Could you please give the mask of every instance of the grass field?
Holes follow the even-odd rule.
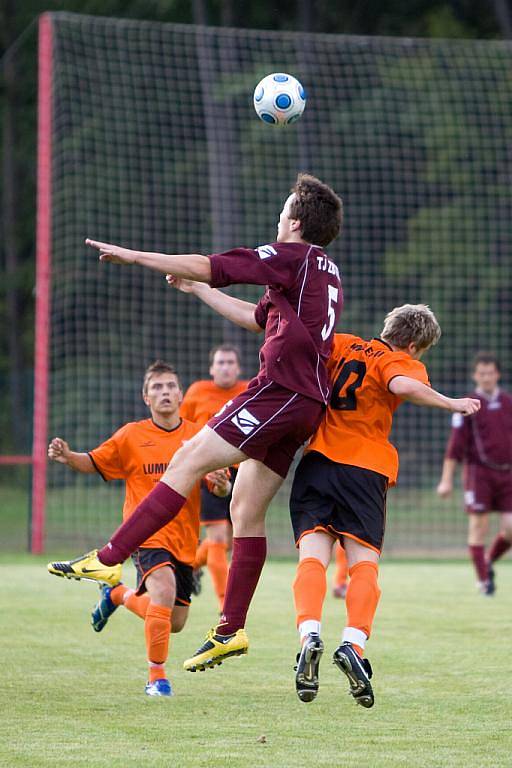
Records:
[[[295,566],[291,561],[269,562],[257,592],[248,627],[252,646],[248,657],[231,661],[212,671],[192,674],[181,671],[180,662],[195,649],[216,616],[209,584],[193,606],[188,627],[173,639],[169,671],[176,695],[168,701],[144,697],[145,669],[142,621],[120,608],[102,634],[95,634],[87,623],[96,594],[95,585],[57,580],[46,574],[43,560],[3,555],[0,561],[2,576],[2,613],[3,713],[0,722],[0,766],[96,768],[204,768],[215,766],[230,768],[319,766],[357,768],[503,767],[512,765],[510,662],[512,567],[506,562],[498,570],[498,592],[492,600],[476,595],[468,563],[383,563],[381,579],[383,594],[369,654],[374,667],[375,709],[359,708],[346,693],[346,681],[330,662],[330,653],[338,643],[343,604],[327,599],[323,635],[326,647],[318,699],[307,706],[296,699],[292,669],[296,645],[290,586]]]

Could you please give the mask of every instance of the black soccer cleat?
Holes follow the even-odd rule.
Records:
[[[489,564],[487,574],[487,578],[485,582],[484,591],[485,596],[492,596],[496,593],[495,574],[492,564]]]
[[[358,704],[366,708],[371,708],[374,704],[374,697],[370,679],[373,674],[371,666],[369,661],[360,657],[350,642],[343,642],[336,650],[333,655],[333,662],[345,675],[349,681],[351,694]]]
[[[319,665],[324,650],[324,646],[320,636],[316,633],[310,633],[304,641],[301,652],[297,656],[296,674],[295,681],[297,694],[300,700],[304,702],[311,702],[316,698],[319,686]]]

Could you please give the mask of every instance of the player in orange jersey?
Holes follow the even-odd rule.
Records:
[[[101,587],[101,598],[92,613],[93,628],[99,632],[104,628],[110,616],[121,604],[144,619],[149,672],[149,680],[144,691],[150,696],[169,696],[173,693],[165,672],[172,621],[172,632],[180,632],[187,621],[191,596],[192,568],[199,532],[200,489],[198,482],[189,495],[182,511],[176,518],[144,542],[133,556],[139,583],[135,591],[120,583]],[[135,508],[159,480],[173,455],[183,443],[199,432],[200,426],[180,418],[179,410],[183,395],[178,377],[172,366],[157,360],[145,371],[142,394],[151,414],[151,418],[126,424],[98,447],[87,453],[73,452],[62,438],[53,438],[47,451],[50,458],[82,473],[99,473],[104,480],[123,479],[127,483],[122,519],[128,519]],[[222,495],[231,492],[227,472],[221,470],[209,476],[215,491]],[[64,576],[63,571],[53,571],[49,566],[51,572]]]
[[[440,338],[440,328],[434,315],[426,305],[403,305],[392,310],[386,317],[381,337],[367,341],[349,334],[336,334],[329,367],[333,383],[332,395],[324,418],[296,470],[290,501],[291,517],[300,558],[293,587],[298,628],[303,647],[297,658],[296,690],[300,700],[308,702],[315,698],[318,690],[318,671],[323,645],[320,635],[322,609],[326,591],[326,571],[335,541],[341,541],[347,556],[350,578],[346,596],[347,620],[340,645],[334,652],[333,661],[348,678],[352,695],[362,707],[373,707],[374,699],[370,679],[373,672],[363,653],[371,629],[380,594],[377,577],[384,532],[387,487],[396,483],[399,455],[389,439],[394,411],[403,400],[464,414],[477,413],[481,403],[473,398],[450,399],[430,388],[427,372],[419,358]]]
[[[203,426],[226,404],[246,389],[248,382],[239,380],[241,371],[240,362],[240,353],[237,347],[227,342],[212,348],[209,356],[211,380],[202,380],[194,382],[186,392],[181,408],[182,417]],[[221,498],[211,492],[204,481],[201,485],[201,523],[206,529],[206,536],[197,549],[195,562],[193,566],[195,573],[199,573],[202,566],[207,565],[218,600],[220,612],[222,610],[228,574],[227,552],[231,547],[232,529],[229,511],[231,495]],[[231,467],[231,484],[236,479],[236,468]]]

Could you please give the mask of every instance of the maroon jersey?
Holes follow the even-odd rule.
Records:
[[[265,331],[265,339],[260,352],[260,369],[258,377],[274,381],[283,387],[324,403],[329,400],[330,386],[326,365],[331,350],[334,330],[343,305],[342,289],[338,268],[325,254],[319,246],[297,243],[275,243],[254,249],[236,248],[225,253],[210,256],[212,275],[210,282],[211,287],[221,287],[233,284],[248,284],[267,285],[266,290],[255,311],[255,320]]]
[[[488,398],[477,392],[471,393],[470,397],[479,399],[481,403],[481,409],[475,414],[465,417],[460,414],[452,414],[452,430],[448,443],[445,456],[470,465],[479,465],[493,469],[507,471],[512,470],[512,396],[500,390],[493,398]]]

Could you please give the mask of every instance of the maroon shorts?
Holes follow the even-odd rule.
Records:
[[[463,480],[465,509],[468,514],[479,514],[491,511],[504,512],[512,512],[512,470],[504,471],[493,469],[479,465],[466,465],[464,469],[464,476]]]
[[[294,392],[266,379],[258,378],[252,380],[246,390],[225,406],[207,423],[219,436],[251,458],[258,460],[285,479],[296,452],[314,432],[318,426],[324,413],[324,407],[322,403]]]

